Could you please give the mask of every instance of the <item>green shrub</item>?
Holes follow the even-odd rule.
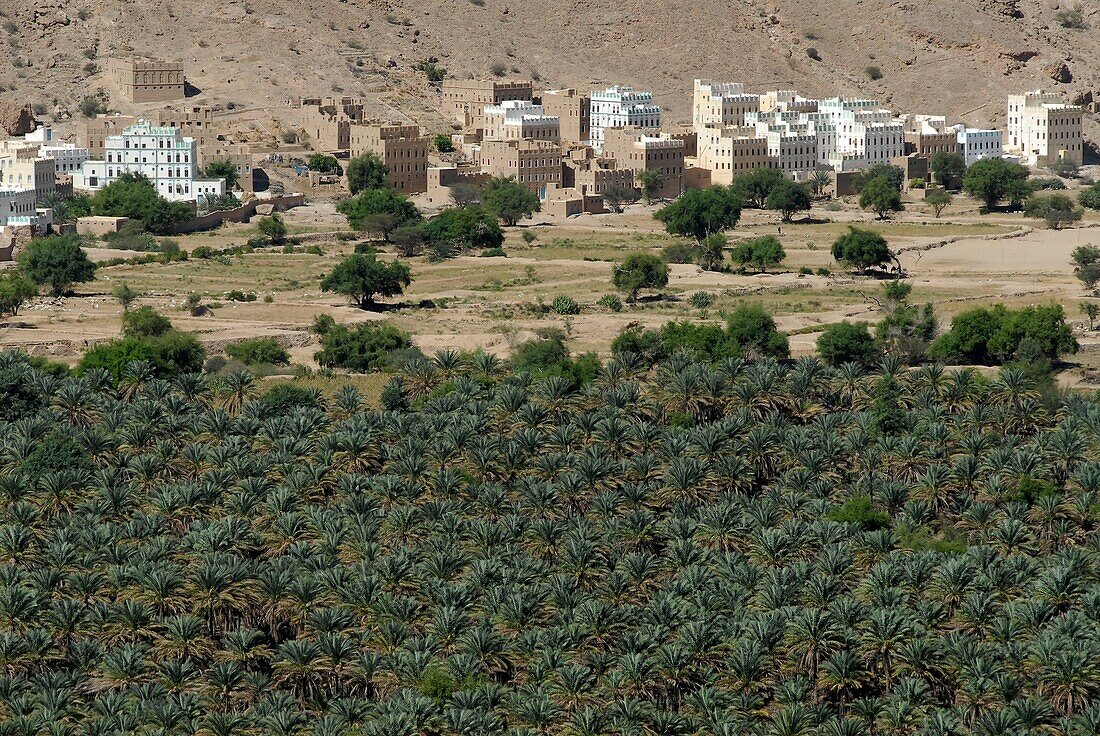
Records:
[[[874,364],[881,358],[881,352],[876,346],[875,339],[871,334],[866,323],[860,322],[854,323],[844,322],[828,325],[816,340],[818,353],[822,360],[833,366],[839,366],[845,363],[857,363],[867,366]]]
[[[861,494],[852,496],[846,500],[844,504],[827,512],[827,517],[834,522],[856,524],[866,531],[874,531],[892,527],[892,520],[888,514],[875,509],[870,497]]]
[[[117,380],[122,377],[128,364],[134,361],[144,361],[151,364],[156,375],[162,378],[171,378],[183,373],[196,373],[202,370],[206,351],[194,335],[171,330],[157,337],[125,337],[121,339],[95,345],[85,353],[78,366],[78,371],[86,373],[91,370],[105,370]]]
[[[412,347],[409,335],[387,322],[367,322],[351,328],[341,324],[333,326],[322,334],[321,349],[314,357],[320,365],[327,368],[339,368],[364,373],[397,367],[395,355],[409,351]]]
[[[273,365],[289,365],[290,357],[286,349],[273,338],[254,338],[227,345],[226,350],[228,356],[247,365],[252,366],[268,364]]]
[[[143,306],[124,312],[122,319],[123,326],[122,330],[125,337],[144,338],[153,338],[162,336],[173,329],[170,319],[149,306]]]
[[[575,315],[580,313],[581,307],[573,297],[566,295],[559,295],[553,300],[552,310],[556,313],[562,315]]]
[[[497,247],[482,250],[479,257],[506,257],[506,253],[503,248]]]
[[[713,304],[713,295],[706,291],[700,291],[692,294],[688,302],[694,307],[701,309],[705,309],[709,307]]]
[[[620,298],[614,294],[605,294],[597,301],[597,305],[609,309],[614,312],[619,312],[623,309],[623,304]]]

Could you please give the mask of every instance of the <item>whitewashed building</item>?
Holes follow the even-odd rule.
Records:
[[[171,201],[190,201],[225,193],[225,179],[211,179],[198,176],[197,147],[193,138],[183,136],[178,128],[156,126],[146,121],[140,121],[133,125],[126,127],[120,135],[106,137],[104,147],[104,160],[87,160],[73,178],[74,188],[94,192],[110,184],[125,174],[140,174],[149,180],[161,196]]]
[[[33,189],[15,189],[0,187],[0,235],[9,227],[33,226],[44,232],[53,221],[51,209],[37,209],[37,195]]]
[[[964,125],[960,124],[952,127],[956,132],[959,148],[967,166],[987,158],[1002,158],[1004,147],[1004,138],[1003,131],[996,129],[985,129],[969,128]]]
[[[1007,138],[1004,149],[1020,156],[1021,160],[1029,166],[1046,166],[1063,159],[1081,166],[1083,157],[1083,111],[1081,107],[1066,104],[1060,95],[1038,90],[1019,95],[1009,95],[1008,102]]]
[[[507,100],[498,105],[488,105],[484,107],[482,117],[484,121],[483,136],[484,140],[546,140],[556,142],[560,140],[560,117],[552,115],[547,115],[541,105],[535,105],[528,101],[514,100]]]
[[[661,128],[661,108],[654,102],[652,92],[638,91],[630,87],[616,85],[603,90],[593,91],[591,95],[591,144],[594,148],[602,150],[606,129],[630,127],[657,130]]]

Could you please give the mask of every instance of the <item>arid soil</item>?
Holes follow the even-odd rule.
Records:
[[[108,58],[134,52],[186,63],[195,101],[219,105],[236,117],[270,127],[272,118],[285,117],[285,100],[300,95],[342,94],[367,96],[378,117],[409,118],[436,130],[450,122],[439,111],[439,94],[415,66],[433,58],[454,76],[534,77],[547,86],[591,87],[612,82],[652,89],[672,121],[688,118],[692,78],[740,79],[757,88],[797,88],[810,95],[857,94],[879,97],[899,110],[944,114],[975,124],[1004,124],[1006,94],[1044,86],[1072,97],[1100,96],[1100,5],[1080,2],[1084,28],[1064,28],[1061,14],[1075,5],[1051,0],[959,0],[921,3],[886,0],[594,0],[590,2],[490,0],[189,0],[10,0],[0,3],[0,34],[11,50],[0,56],[0,83],[11,95],[60,116],[77,115],[75,103],[99,87],[112,97],[112,107],[128,110],[116,97],[103,71]],[[1098,128],[1091,119],[1087,126],[1093,139]]]

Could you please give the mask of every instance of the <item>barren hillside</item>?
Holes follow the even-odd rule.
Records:
[[[974,123],[1001,123],[1006,93],[1040,86],[1062,90],[1070,97],[1100,92],[1100,38],[1091,28],[1100,27],[1100,5],[1091,1],[1082,6],[1086,29],[1064,29],[1057,16],[1069,6],[1046,0],[745,0],[434,0],[22,0],[0,0],[0,34],[12,47],[0,60],[0,84],[20,98],[65,112],[90,89],[111,90],[102,71],[107,58],[133,51],[187,63],[189,79],[199,91],[194,99],[242,108],[274,107],[299,94],[357,94],[374,98],[380,115],[406,115],[430,127],[444,124],[435,107],[435,93],[414,65],[433,57],[454,76],[488,76],[494,68],[506,76],[535,76],[547,85],[584,87],[618,81],[652,89],[674,119],[686,116],[692,77],[744,80],[757,87],[795,87],[813,96],[836,93],[876,95],[899,109],[945,114]],[[878,67],[883,78],[873,82],[867,68]]]

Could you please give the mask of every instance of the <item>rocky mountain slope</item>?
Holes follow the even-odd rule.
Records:
[[[1040,87],[1062,90],[1069,98],[1100,95],[1100,3],[1080,5],[1083,28],[1062,27],[1069,6],[1049,0],[586,0],[151,0],[30,0],[0,4],[0,37],[9,42],[10,53],[0,58],[0,84],[14,97],[65,115],[91,89],[111,90],[103,70],[107,58],[132,51],[186,63],[197,100],[246,110],[279,106],[296,95],[349,94],[370,96],[382,117],[407,116],[431,127],[446,124],[437,107],[438,95],[415,65],[432,58],[456,76],[536,77],[548,85],[586,87],[617,81],[651,89],[676,120],[689,115],[691,80],[695,77],[744,80],[756,88],[794,87],[809,95],[856,94],[879,96],[897,109],[943,114],[975,124],[1003,123],[1006,93]]]

